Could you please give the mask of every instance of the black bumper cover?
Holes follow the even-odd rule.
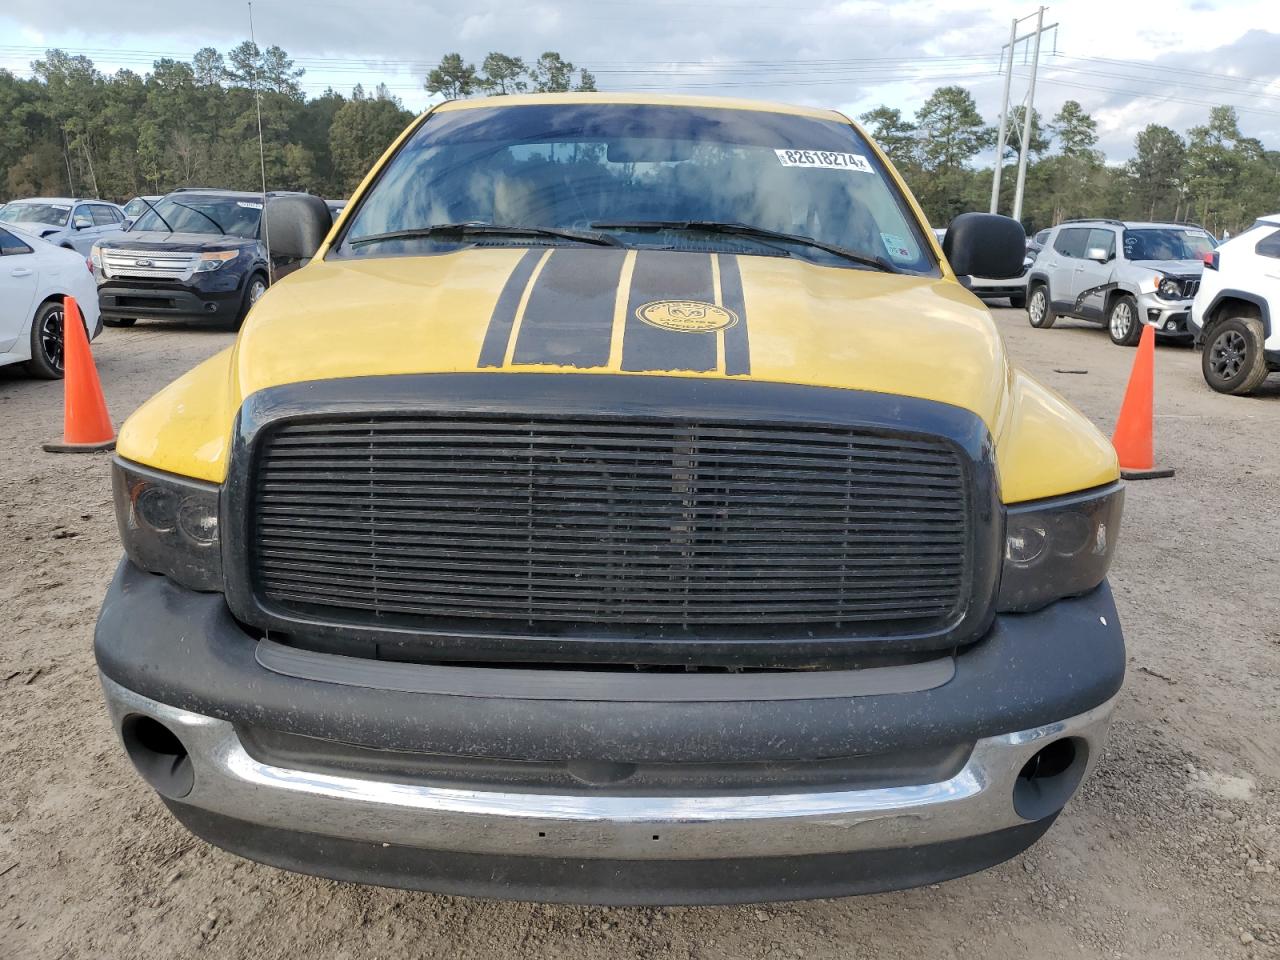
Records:
[[[102,316],[110,319],[155,318],[226,320],[235,318],[240,309],[243,297],[239,287],[231,291],[206,291],[175,285],[131,286],[112,282],[99,287],[99,305]]]

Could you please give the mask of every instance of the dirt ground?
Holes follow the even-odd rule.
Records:
[[[1163,346],[1158,353],[1157,445],[1159,461],[1177,468],[1177,478],[1130,485],[1120,552],[1111,576],[1129,643],[1129,671],[1107,752],[1097,774],[1041,843],[1016,860],[974,877],[898,894],[762,907],[610,910],[476,901],[340,884],[249,863],[195,840],[178,827],[130,767],[107,724],[91,653],[91,628],[118,555],[106,457],[45,455],[39,443],[60,433],[61,388],[0,369],[0,611],[0,958],[379,958],[604,957],[755,958],[1168,958],[1280,957],[1280,444],[1280,375],[1260,399],[1221,398],[1203,384],[1195,351]],[[1068,322],[1045,332],[1031,329],[1020,311],[996,310],[1016,359],[1078,405],[1109,433],[1134,353],[1113,346],[1100,328]],[[227,333],[143,322],[131,330],[107,330],[94,347],[112,414],[119,421],[156,389],[232,340]]]

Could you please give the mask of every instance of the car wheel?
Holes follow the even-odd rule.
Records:
[[[1256,391],[1268,374],[1263,348],[1264,334],[1261,320],[1251,317],[1232,317],[1216,325],[1207,339],[1202,354],[1202,371],[1207,384],[1217,392],[1235,395],[1244,395]]]
[[[1010,307],[1014,309],[1022,309],[1026,307],[1027,299],[1025,292],[1010,295],[1009,299]]]
[[[1113,343],[1123,346],[1136,346],[1143,330],[1139,318],[1137,301],[1131,296],[1126,294],[1115,299],[1111,306],[1108,317],[1108,332]]]
[[[1041,283],[1032,288],[1026,307],[1030,324],[1033,328],[1044,329],[1051,328],[1057,318],[1050,301],[1047,287]]]
[[[252,306],[257,302],[266,291],[267,287],[267,279],[261,274],[255,273],[250,278],[246,286],[240,309],[232,325],[232,329],[239,329]]]
[[[31,358],[26,363],[27,370],[34,376],[44,379],[60,379],[63,375],[63,355],[64,335],[63,331],[64,311],[63,303],[59,300],[45,302],[37,312],[31,326],[30,339]]]
[[[103,318],[103,325],[109,327],[133,327],[136,323],[138,318]]]

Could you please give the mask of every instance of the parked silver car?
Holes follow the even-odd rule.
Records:
[[[67,198],[32,198],[9,202],[0,212],[0,222],[10,224],[48,242],[70,249],[87,256],[94,243],[101,239],[121,233],[126,225],[126,215],[120,207],[102,200]]]
[[[1189,341],[1192,336],[1188,323],[1191,305],[1200,284],[1204,255],[1214,250],[1212,238],[1201,227],[1186,224],[1098,220],[1068,221],[1052,229],[1028,276],[1028,319],[1033,327],[1048,328],[1060,317],[1072,317],[1106,325],[1113,343],[1130,347],[1137,344],[1143,324],[1152,325],[1161,335]]]
[[[162,195],[144,195],[132,198],[123,206],[122,210],[127,220],[130,225],[162,199]]]

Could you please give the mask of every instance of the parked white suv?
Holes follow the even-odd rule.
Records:
[[[9,202],[0,213],[0,223],[13,226],[43,240],[87,256],[92,245],[98,241],[122,233],[126,226],[126,215],[120,207],[100,200],[68,198],[33,198]]]
[[[1028,317],[1032,327],[1050,328],[1058,317],[1072,317],[1106,325],[1114,344],[1136,346],[1144,323],[1150,325],[1167,338],[1190,339],[1191,333],[1187,326],[1192,300],[1199,286],[1205,255],[1214,252],[1213,240],[1204,229],[1192,225],[1111,220],[1068,221],[1054,228],[1028,274]]]
[[[1206,269],[1191,311],[1190,325],[1197,342],[1203,344],[1202,371],[1207,384],[1218,392],[1241,395],[1256,391],[1270,372],[1280,370],[1280,332],[1272,324],[1280,318],[1280,213],[1259,220],[1249,229],[1222,244],[1206,261]]]

